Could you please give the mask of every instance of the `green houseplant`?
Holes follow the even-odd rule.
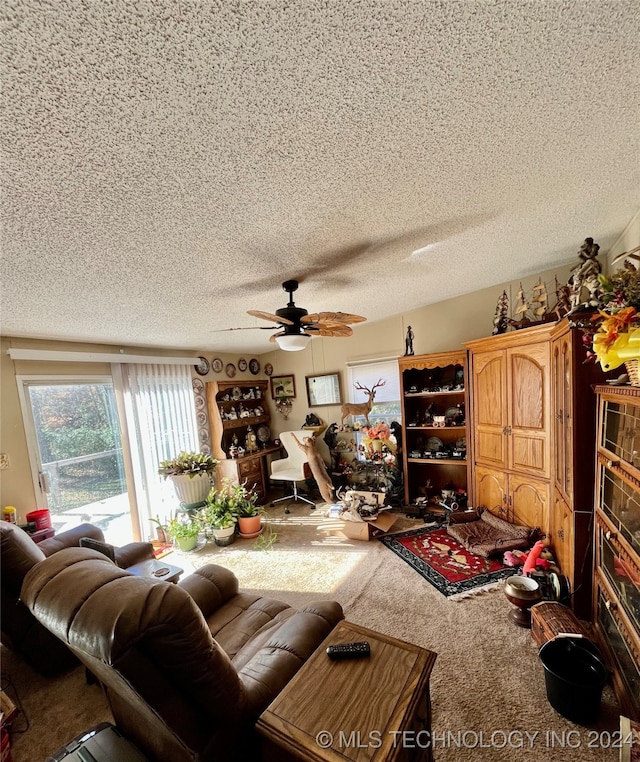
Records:
[[[261,530],[261,525],[263,510],[261,506],[257,505],[257,494],[248,489],[245,482],[231,486],[230,490],[232,497],[233,509],[237,517],[240,535],[244,538],[253,538],[258,536]]]
[[[193,550],[197,545],[198,536],[201,530],[201,524],[199,520],[187,514],[180,517],[172,518],[168,523],[166,530],[170,536],[177,544],[181,551],[186,551]]]
[[[210,491],[211,479],[218,462],[208,454],[191,452],[181,452],[175,457],[160,463],[158,472],[162,477],[171,479],[178,498],[186,508],[190,508],[202,505]]]
[[[231,544],[234,540],[234,536],[237,519],[230,496],[226,489],[218,490],[212,488],[208,495],[204,505],[199,512],[198,516],[207,537],[215,540],[216,544],[223,546]]]

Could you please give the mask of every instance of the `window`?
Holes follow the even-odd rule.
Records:
[[[348,384],[347,397],[350,402],[356,403],[367,402],[368,396],[366,392],[356,388],[356,384],[371,390],[381,379],[385,384],[375,389],[374,403],[369,418],[371,424],[380,421],[390,424],[394,421],[401,422],[400,386],[398,364],[396,359],[349,365],[347,369]],[[353,420],[365,424],[364,416],[355,416]]]
[[[157,475],[160,461],[171,459],[182,451],[199,451],[197,427],[190,368],[185,365],[130,364],[121,366],[127,426],[129,434],[136,497],[143,535],[147,534],[149,528],[148,519],[158,516],[162,519],[167,519],[178,506],[172,483]]]

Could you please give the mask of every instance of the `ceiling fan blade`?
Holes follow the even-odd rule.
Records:
[[[301,318],[301,323],[310,323],[308,322],[319,323],[350,324],[363,322],[367,320],[366,318],[358,315],[340,312],[322,312],[308,315]]]
[[[248,310],[246,314],[262,319],[271,321],[285,325],[293,325],[293,322],[286,318],[281,317],[275,314],[270,313],[256,310]]]
[[[352,328],[346,325],[334,323],[335,324],[324,324],[320,323],[317,327],[316,335],[331,337],[347,337],[353,334]]]
[[[246,326],[244,327],[235,327],[220,329],[213,329],[209,332],[225,332],[241,330],[274,330],[274,326]]]

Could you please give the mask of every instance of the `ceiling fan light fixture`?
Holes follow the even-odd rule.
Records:
[[[305,333],[299,334],[286,334],[281,336],[277,336],[275,340],[279,348],[286,351],[300,351],[305,349],[311,339],[311,336]]]

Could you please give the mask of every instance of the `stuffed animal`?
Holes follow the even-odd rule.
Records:
[[[315,437],[304,437],[302,443],[294,434],[293,437],[300,448],[306,455],[312,473],[318,485],[322,498],[328,503],[332,503],[334,487],[328,474],[324,462],[317,449]]]
[[[545,545],[544,541],[538,540],[534,545],[528,555],[523,568],[523,576],[528,576],[531,572],[535,570],[537,560]]]

